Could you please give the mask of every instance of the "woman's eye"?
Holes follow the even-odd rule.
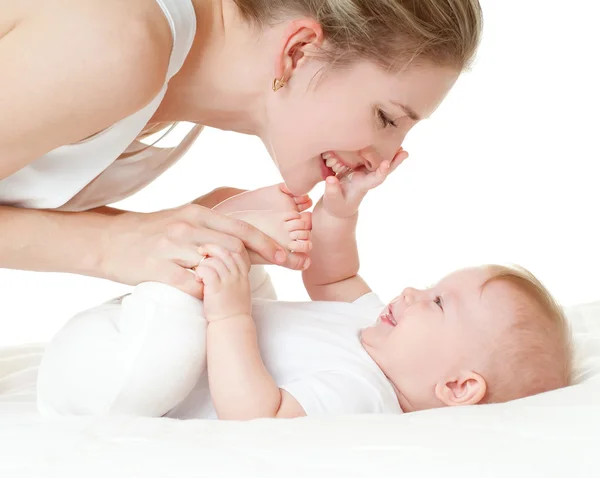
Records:
[[[442,298],[439,296],[437,296],[434,300],[434,302],[439,308],[443,310]]]
[[[385,112],[384,112],[380,109],[378,109],[377,114],[380,121],[383,127],[385,128],[389,126],[397,127],[397,124],[391,119],[387,116]]]

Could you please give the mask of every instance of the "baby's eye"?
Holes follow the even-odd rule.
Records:
[[[440,296],[436,296],[435,300],[434,298],[434,303],[439,306],[439,308],[443,310],[442,298]]]

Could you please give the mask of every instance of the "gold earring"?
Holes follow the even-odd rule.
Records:
[[[286,83],[284,77],[283,77],[280,79],[275,78],[273,82],[272,88],[274,92],[276,92],[284,86],[285,86]]]

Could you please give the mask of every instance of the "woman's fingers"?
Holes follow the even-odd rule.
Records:
[[[172,223],[166,229],[167,236],[176,244],[180,244],[188,249],[190,245],[197,247],[206,244],[217,244],[233,252],[238,252],[245,249],[243,242],[237,238],[219,231],[212,230],[208,228],[200,226],[195,226],[186,222]]]
[[[221,279],[225,278],[227,274],[237,274],[238,268],[236,263],[232,256],[232,253],[226,249],[217,245],[211,244],[206,244],[199,247],[198,252],[204,256],[209,256],[200,263],[203,265],[212,266],[213,262],[216,262],[216,269],[219,273]],[[218,258],[218,262],[214,260]]]
[[[188,269],[192,269],[200,263],[202,256],[195,245],[190,245],[186,246],[182,246],[173,251],[171,260],[176,264],[184,268]]]
[[[188,219],[194,226],[207,228],[215,232],[220,232],[238,239],[242,242],[244,246],[255,251],[270,263],[281,264],[286,261],[287,255],[285,251],[275,240],[248,223],[198,206],[199,209],[195,210],[191,213],[192,217]],[[241,253],[243,249],[237,245],[233,248],[227,247],[230,251]]]
[[[293,270],[305,270],[309,268],[311,263],[310,257],[305,253],[293,252],[289,254],[288,263],[288,267]]]
[[[148,280],[152,280],[170,285],[188,294],[202,300],[204,291],[204,284],[198,281],[194,271],[184,268],[172,262],[165,261],[160,269],[158,270],[154,279],[145,279]]]

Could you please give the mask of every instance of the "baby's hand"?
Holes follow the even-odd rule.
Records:
[[[343,218],[352,216],[357,213],[360,204],[369,190],[373,189],[383,183],[387,176],[409,155],[402,148],[396,155],[391,163],[389,161],[385,161],[380,164],[376,171],[369,172],[362,168],[353,172],[339,180],[337,177],[331,176],[326,179],[325,191],[323,197],[323,207],[330,214],[337,217]]]
[[[204,312],[208,323],[241,315],[251,315],[251,290],[248,275],[250,268],[250,261],[246,250],[243,254],[233,253],[226,249],[216,245],[203,245],[197,249],[205,257],[195,269],[196,275],[204,285]]]

